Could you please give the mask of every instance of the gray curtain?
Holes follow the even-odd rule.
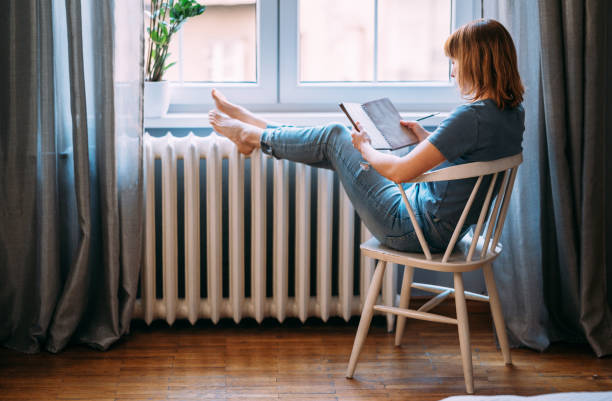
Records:
[[[140,160],[142,131],[142,57],[143,13],[141,0],[117,1],[77,0],[9,0],[3,8],[1,52],[6,55],[0,62],[0,78],[3,90],[0,95],[0,296],[0,338],[1,345],[26,352],[36,352],[43,348],[57,353],[70,342],[85,343],[104,350],[128,331],[137,288],[142,249],[142,172]]]
[[[610,62],[606,26],[612,7],[605,0],[541,0],[537,2],[517,2],[506,0],[484,0],[484,17],[497,18],[508,27],[517,45],[521,75],[527,87],[525,102],[526,116],[526,129],[523,143],[525,160],[519,172],[502,241],[508,246],[495,265],[496,280],[500,289],[508,331],[514,345],[522,345],[543,350],[553,341],[588,341],[598,357],[612,353],[611,272],[610,253],[605,244],[612,236],[610,211],[606,209],[606,201],[612,199],[606,148],[610,149],[610,141],[606,141],[606,89],[610,84],[609,70]]]

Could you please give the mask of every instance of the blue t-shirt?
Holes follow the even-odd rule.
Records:
[[[438,127],[427,139],[440,151],[447,160],[440,165],[436,169],[478,161],[489,161],[518,154],[523,150],[521,145],[524,129],[524,108],[520,105],[514,108],[499,109],[493,100],[488,99],[459,106]],[[423,183],[412,186],[412,197],[421,213],[426,212],[435,219],[446,221],[454,226],[458,221],[477,179],[470,179]],[[491,177],[487,177],[481,184],[474,205],[469,213],[464,227],[475,224],[486,194]]]

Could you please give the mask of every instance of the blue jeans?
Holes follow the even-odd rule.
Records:
[[[393,249],[412,252],[422,252],[415,230],[396,184],[382,176],[372,168],[365,170],[359,164],[364,161],[360,153],[353,147],[349,129],[341,124],[336,123],[318,127],[270,126],[264,130],[260,143],[262,151],[274,157],[307,164],[314,167],[331,169],[336,172],[344,189],[361,219],[368,229],[380,242]],[[418,186],[411,184],[403,184],[410,203],[430,248],[434,252],[443,250],[450,237],[447,226],[443,225],[433,216],[420,210],[417,203]]]

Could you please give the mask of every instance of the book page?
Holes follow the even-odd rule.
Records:
[[[383,98],[368,102],[362,105],[363,109],[373,123],[379,130],[391,149],[396,149],[417,143],[418,139],[415,134],[405,127],[400,124],[401,118],[396,108],[388,98]]]
[[[363,109],[361,104],[355,103],[343,103],[343,105],[353,122],[359,122],[370,138],[372,146],[376,149],[390,149],[390,146],[387,141],[381,133],[376,127],[370,118]]]

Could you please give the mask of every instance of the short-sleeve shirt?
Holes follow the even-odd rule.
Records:
[[[524,129],[524,108],[520,105],[514,108],[499,109],[493,100],[488,99],[459,106],[438,127],[427,139],[432,144],[442,153],[446,160],[435,169],[479,161],[489,161],[518,154],[522,151],[522,140]],[[476,178],[426,183],[420,183],[412,187],[412,197],[421,213],[428,212],[430,216],[456,224],[475,184]],[[475,200],[475,205],[482,205],[490,180],[490,176],[486,183],[483,179]],[[472,207],[465,226],[476,223],[480,207]]]

